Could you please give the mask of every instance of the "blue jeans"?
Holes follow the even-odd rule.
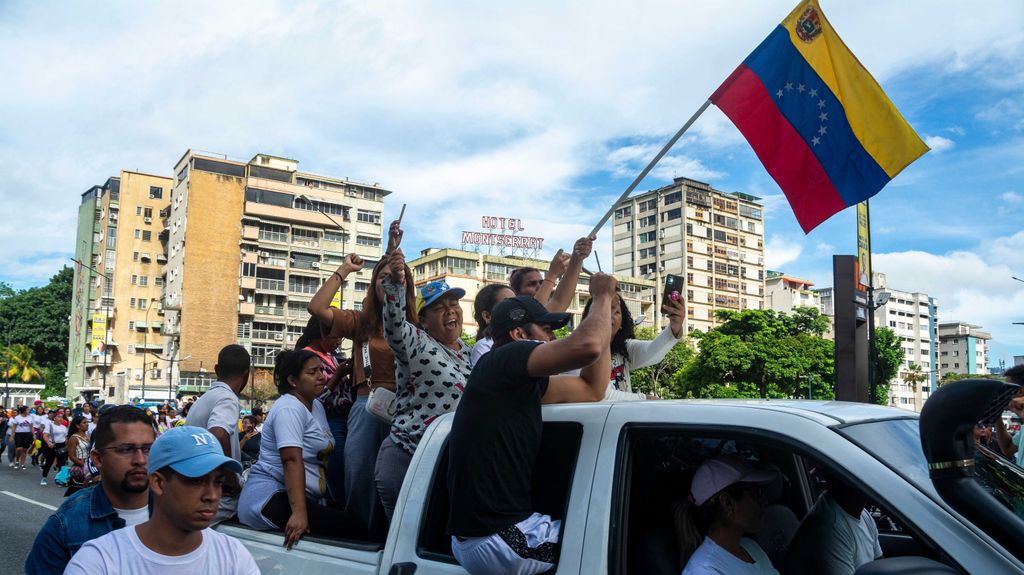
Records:
[[[345,466],[345,491],[347,511],[365,522],[372,537],[385,537],[387,530],[387,521],[377,494],[374,477],[377,455],[382,442],[389,434],[390,426],[377,419],[366,411],[367,396],[357,396],[349,414],[348,423],[348,437],[344,448]]]
[[[381,444],[376,462],[375,474],[376,486],[386,515],[391,521],[405,476],[413,456],[388,437]]]
[[[345,493],[344,487],[345,475],[345,448],[348,431],[347,415],[334,415],[326,417],[333,437],[334,445],[327,464],[327,484],[330,498],[343,505]]]

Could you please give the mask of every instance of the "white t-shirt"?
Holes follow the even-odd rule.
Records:
[[[472,349],[470,361],[472,367],[476,365],[480,358],[491,350],[493,346],[493,339],[490,337],[485,337],[476,342]]]
[[[31,416],[33,422],[33,426],[37,431],[47,425],[46,424],[50,423],[49,418],[45,415],[36,414]]]
[[[333,446],[333,438],[326,420],[324,408],[319,401],[312,401],[312,413],[293,394],[286,394],[277,400],[269,412],[262,432],[259,459],[251,468],[239,500],[238,514],[241,521],[254,528],[272,529],[276,527],[263,518],[261,512],[264,505],[275,493],[285,490],[284,469],[279,450],[286,447],[301,447],[305,472],[305,492],[313,500],[323,502],[326,491],[327,461]]]
[[[149,510],[148,505],[137,509],[125,509],[113,508],[119,517],[125,521],[126,527],[131,527],[146,522],[149,518]]]
[[[42,420],[37,420],[35,427],[37,431],[41,433],[45,433],[48,438],[52,441],[52,434],[53,422],[47,418],[44,417]]]
[[[168,556],[156,553],[144,545],[139,538],[135,527],[126,527],[87,542],[72,557],[71,561],[64,571],[64,575],[102,575],[125,574],[139,575],[196,574],[259,575],[259,570],[251,554],[238,540],[208,528],[201,531],[203,539],[199,547],[190,553],[179,556]]]
[[[66,443],[68,436],[68,427],[65,425],[55,423],[51,423],[50,434],[50,439],[55,443]]]
[[[92,412],[86,413],[87,412],[82,412],[82,417],[84,417],[87,421],[92,422],[93,420],[93,416]]]
[[[12,423],[16,433],[29,433],[32,431],[33,423],[29,416],[18,415],[13,418]]]
[[[790,546],[787,564],[803,566],[813,572],[822,572],[852,575],[858,567],[883,555],[874,521],[866,510],[862,510],[859,518],[852,517],[826,492],[817,501],[802,522]]]
[[[1024,437],[1024,430],[1014,435],[1011,443],[1017,447],[1017,451],[1015,457],[1016,464],[1020,467],[1024,467],[1024,442],[1022,442],[1022,437]]]
[[[199,427],[205,429],[221,428],[228,433],[231,453],[231,457],[237,461],[241,462],[241,454],[238,435],[238,423],[240,411],[240,404],[237,394],[225,383],[217,380],[210,387],[195,403],[190,409],[186,421],[186,425]],[[219,501],[218,512],[214,522],[219,522],[227,519],[235,514],[239,498],[223,496]]]
[[[91,438],[91,436],[96,427],[96,423],[90,422],[88,425],[86,433],[87,437]]]
[[[703,542],[692,555],[683,570],[682,575],[779,575],[778,571],[773,567],[768,557],[754,540],[746,538],[741,540],[740,545],[753,559],[754,563],[745,562],[717,544],[709,537],[705,537]]]

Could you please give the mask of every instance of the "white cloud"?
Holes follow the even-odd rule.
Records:
[[[937,154],[954,148],[955,144],[953,140],[940,136],[926,136],[924,139],[925,143],[931,148],[931,152]]]
[[[589,3],[410,3],[388,0],[356,3],[284,2],[154,2],[121,4],[0,2],[0,53],[18,55],[0,60],[0,74],[18,88],[0,92],[0,214],[0,268],[31,281],[46,279],[20,266],[72,248],[79,194],[124,168],[164,174],[189,146],[247,158],[260,151],[299,158],[306,170],[378,182],[396,192],[391,201],[410,203],[409,241],[450,241],[459,228],[473,224],[483,212],[511,211],[563,246],[600,217],[613,197],[574,187],[580,179],[603,173],[635,173],[660,146],[792,8],[792,1]],[[1024,16],[1016,0],[974,5],[873,1],[827,6],[830,21],[881,83],[908,69],[951,62],[960,67],[996,60],[1014,64],[1024,57]],[[730,175],[701,155],[746,145],[725,117],[712,106],[653,173],[663,180],[677,175],[710,180]],[[633,156],[610,158],[609,142],[644,141]],[[1006,74],[1010,66],[993,66],[991,78],[1024,84],[1024,74]],[[767,213],[781,205],[782,198],[773,187],[765,199]],[[998,110],[1016,114],[1009,98]],[[761,173],[747,192],[757,194]]]
[[[974,251],[958,250],[942,254],[914,251],[873,254],[874,270],[886,273],[887,285],[895,289],[927,293],[938,300],[940,321],[962,321],[981,325],[993,334],[994,341],[1004,349],[1008,346],[1024,347],[1024,329],[1011,324],[1015,321],[1024,321],[1024,284],[1013,280],[1012,276],[1022,277],[1024,273],[1024,231],[1010,236],[1002,237],[981,243]]]
[[[776,271],[785,271],[784,266],[797,260],[800,256],[803,250],[803,242],[798,240],[794,240],[775,234],[769,236],[764,249],[766,262],[765,263],[766,269],[770,269]]]
[[[1018,205],[1024,203],[1024,195],[1013,191],[1009,191],[1000,195],[1000,199],[1004,202],[1008,204]]]
[[[652,170],[648,176],[663,180],[671,180],[677,177],[683,176],[703,181],[708,181],[723,176],[723,173],[709,168],[700,161],[682,154],[669,152]],[[618,148],[607,155],[607,168],[614,176],[632,179],[650,162],[661,149],[661,145],[631,145]]]

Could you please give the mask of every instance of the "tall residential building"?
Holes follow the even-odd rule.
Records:
[[[298,171],[298,161],[259,153],[247,163],[190,150],[176,163],[174,183],[161,237],[167,253],[163,299],[168,318],[163,332],[173,380],[181,383],[181,391],[199,391],[210,383],[218,352],[226,344],[237,342],[251,350],[258,381],[269,379],[277,352],[294,345],[308,319],[307,304],[326,278],[339,266],[347,252],[357,252],[368,261],[363,271],[349,276],[336,301],[344,308],[358,309],[370,285],[371,268],[381,256],[383,200],[391,192],[370,184]]]
[[[473,316],[473,303],[478,291],[487,284],[498,283],[507,284],[509,276],[514,269],[522,267],[534,267],[546,273],[550,261],[518,257],[490,255],[450,248],[438,249],[430,248],[422,251],[420,257],[408,262],[417,286],[433,281],[444,280],[452,287],[465,289],[466,294],[460,301],[463,312],[463,331],[475,336],[478,326]],[[654,306],[654,281],[617,276],[622,296],[635,320],[643,318],[641,325],[653,326],[656,316],[661,313]],[[581,272],[577,288],[568,310],[573,316],[571,325],[579,325],[583,309],[589,297],[589,274]]]
[[[815,291],[811,289],[814,284],[810,281],[785,274],[781,272],[768,271],[765,283],[765,308],[787,313],[791,313],[795,307],[812,307],[821,311],[822,307],[820,295]]]
[[[673,184],[628,198],[615,207],[612,266],[615,273],[654,281],[659,295],[665,274],[676,274],[685,278],[687,309],[686,328],[688,332],[697,329],[708,330],[716,325],[713,314],[716,309],[764,309],[764,237],[763,208],[757,197],[736,192],[730,193],[715,190],[708,184],[685,178],[676,178]]]
[[[938,324],[938,336],[940,341],[939,372],[940,377],[948,373],[969,374],[989,374],[988,355],[988,347],[991,334],[982,330],[981,326],[960,322],[946,322]]]
[[[154,387],[163,384],[160,354],[162,350],[162,310],[159,304],[164,259],[158,236],[160,232],[159,214],[168,206],[171,178],[131,171],[122,171],[119,177],[112,177],[102,186],[95,186],[85,193],[79,211],[76,258],[86,266],[76,266],[69,345],[69,397],[99,397],[118,402],[142,396],[146,386]]]
[[[875,311],[875,325],[892,328],[901,341],[906,357],[889,389],[890,405],[919,412],[936,386],[939,375],[939,340],[937,331],[938,305],[935,299],[924,293],[903,291],[888,287],[884,273],[875,273],[874,280],[876,299],[882,293],[889,293],[889,300]],[[924,378],[921,382],[913,382],[914,378]],[[911,370],[911,363],[918,367]]]

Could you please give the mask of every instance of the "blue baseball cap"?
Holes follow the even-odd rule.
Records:
[[[434,281],[426,284],[418,289],[415,307],[417,315],[426,308],[443,296],[450,294],[460,299],[465,296],[466,292],[461,288],[452,288],[444,281]]]
[[[224,465],[236,473],[241,473],[242,467],[238,461],[224,455],[219,441],[208,431],[202,428],[188,425],[170,429],[158,437],[151,447],[148,459],[148,473],[152,473],[169,465],[176,472],[187,477],[201,477]]]

